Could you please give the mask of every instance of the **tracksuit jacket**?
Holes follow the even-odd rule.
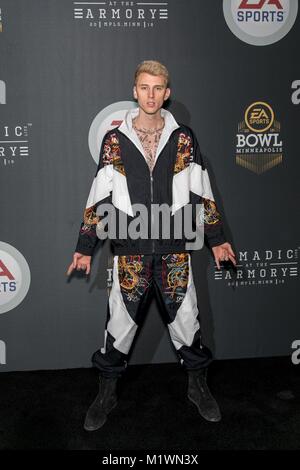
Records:
[[[127,111],[125,118],[119,126],[107,132],[104,136],[101,146],[98,165],[85,207],[75,251],[91,257],[100,239],[97,234],[103,217],[96,213],[99,204],[111,203],[115,211],[116,233],[112,236],[108,236],[111,240],[114,255],[183,253],[187,251],[185,242],[191,242],[183,233],[181,238],[174,238],[174,218],[177,211],[183,211],[185,205],[190,203],[193,209],[193,218],[195,222],[195,205],[202,203],[204,208],[204,237],[210,248],[225,242],[222,220],[214,199],[209,178],[196,136],[189,126],[177,123],[173,115],[167,110],[161,107],[161,115],[166,120],[158,145],[152,175],[149,169],[141,142],[132,126],[132,119],[138,115],[139,107]],[[164,240],[160,228],[158,238],[151,238],[151,204],[168,204],[171,210],[170,219],[170,236]],[[125,223],[127,228],[140,214],[133,210],[136,204],[144,204],[147,208],[147,218],[144,222],[148,228],[148,238],[133,238],[120,235],[120,225]]]

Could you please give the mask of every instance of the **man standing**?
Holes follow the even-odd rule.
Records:
[[[212,353],[202,342],[196,293],[191,264],[191,246],[187,242],[186,233],[178,238],[176,231],[179,226],[177,216],[182,215],[189,204],[194,210],[198,203],[203,209],[204,235],[220,270],[220,261],[229,260],[236,266],[235,255],[224,235],[221,218],[214,199],[207,170],[195,135],[190,127],[177,122],[172,114],[161,106],[170,97],[169,75],[165,66],[156,61],[149,60],[142,63],[136,68],[133,93],[139,108],[128,110],[122,124],[106,133],[101,146],[99,162],[86,205],[73,260],[67,272],[68,276],[75,269],[90,273],[92,256],[99,239],[98,234],[104,231],[104,217],[99,214],[99,208],[112,206],[115,211],[117,232],[112,238],[113,256],[113,281],[108,301],[104,340],[104,346],[93,354],[92,363],[99,371],[99,393],[89,408],[85,419],[84,428],[89,431],[99,429],[105,422],[109,413],[117,404],[116,383],[127,367],[127,358],[136,332],[143,319],[147,298],[154,291],[175,349],[181,364],[188,374],[188,397],[197,407],[199,412],[206,420],[216,422],[222,418],[217,402],[211,394],[206,382],[207,368],[212,360]],[[154,220],[154,208],[157,204],[170,207],[167,236]],[[129,226],[137,222],[144,227],[144,236],[133,236]],[[138,206],[139,218],[133,209]],[[119,235],[126,229],[127,236]]]

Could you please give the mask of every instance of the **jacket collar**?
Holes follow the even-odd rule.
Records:
[[[134,144],[146,160],[143,147],[132,125],[132,119],[139,114],[139,107],[131,109],[126,112],[125,117],[122,123],[118,128],[118,130],[128,137]],[[165,123],[159,142],[156,154],[155,163],[159,155],[168,141],[171,134],[174,130],[180,127],[171,112],[161,107],[161,117],[165,118]]]

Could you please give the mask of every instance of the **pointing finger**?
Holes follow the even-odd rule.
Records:
[[[236,259],[230,255],[229,256],[229,257],[233,264],[236,266],[237,262],[236,264]]]
[[[72,262],[67,271],[67,274],[68,276],[72,273],[73,269],[73,264]]]

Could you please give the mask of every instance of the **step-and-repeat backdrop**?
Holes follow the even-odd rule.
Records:
[[[178,121],[188,124],[195,132],[208,165],[213,191],[224,221],[226,235],[237,256],[237,273],[228,268],[217,269],[208,247],[193,253],[193,265],[204,339],[217,359],[290,355],[300,340],[298,252],[300,247],[299,230],[299,212],[300,64],[299,60],[300,22],[297,0],[173,0],[160,2],[114,1],[95,2],[64,0],[0,0],[0,155],[1,177],[0,291],[0,371],[85,367],[91,367],[91,354],[103,345],[107,298],[111,282],[111,250],[108,240],[95,254],[89,279],[79,272],[69,278],[65,274],[72,259],[87,197],[96,168],[103,133],[121,123],[127,109],[137,106],[132,95],[134,70],[141,61],[152,58],[165,64],[171,74],[171,97],[167,106]],[[149,307],[143,327],[136,338],[130,359],[131,364],[174,362],[178,361],[154,298]]]

